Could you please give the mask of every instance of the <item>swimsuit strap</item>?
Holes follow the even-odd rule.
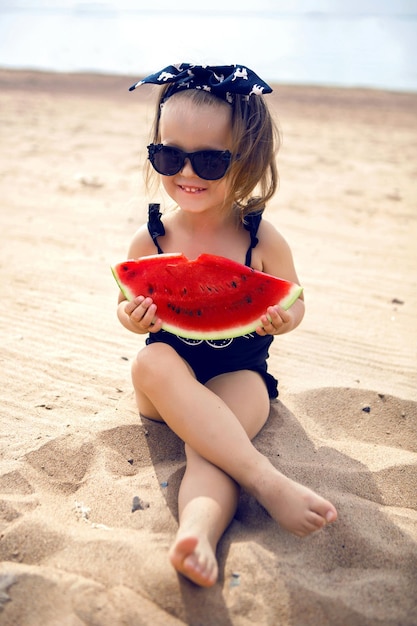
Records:
[[[156,247],[159,255],[164,253],[158,242],[158,237],[165,235],[165,229],[161,219],[162,215],[160,209],[160,204],[153,203],[148,205],[148,231]],[[244,227],[250,234],[250,244],[245,256],[245,265],[251,267],[252,251],[258,243],[257,234],[262,217],[262,212],[252,213],[245,216]]]
[[[259,241],[257,237],[257,234],[262,217],[263,209],[262,211],[246,215],[244,221],[244,228],[249,232],[250,236],[250,245],[247,251],[245,261],[245,265],[249,267],[251,266],[252,256],[252,252],[253,248],[255,248]]]
[[[156,247],[159,255],[164,253],[160,246],[157,240],[159,236],[165,236],[165,229],[161,219],[160,204],[149,204],[148,209],[148,231]]]

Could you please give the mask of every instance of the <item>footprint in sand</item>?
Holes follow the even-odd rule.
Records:
[[[0,475],[0,561],[15,562],[36,563],[58,550],[63,544],[64,539],[62,534],[54,532],[45,523],[41,523],[31,518],[31,513],[39,507],[39,500],[33,486],[20,471],[16,470]]]
[[[113,456],[107,455],[107,468],[115,474],[130,475],[137,473],[139,469],[151,465],[155,466],[172,461],[182,461],[184,457],[184,444],[165,424],[150,421],[145,418],[142,424],[134,424],[116,427],[102,432],[99,437],[108,449],[113,451]]]
[[[95,450],[93,443],[69,435],[60,437],[45,444],[35,451],[28,453],[25,457],[26,461],[36,470],[45,484],[51,488],[56,489],[56,488],[65,493],[75,493],[83,483],[94,458]]]
[[[150,464],[150,459],[146,439],[147,434],[144,428],[139,424],[133,424],[129,425],[124,425],[106,430],[99,434],[98,439],[105,445],[106,467],[112,474],[122,476],[129,476],[137,474],[139,469]]]
[[[18,519],[27,512],[31,511],[37,507],[39,503],[37,499],[34,495],[34,491],[31,485],[19,471],[11,471],[0,476],[0,533],[12,522]]]

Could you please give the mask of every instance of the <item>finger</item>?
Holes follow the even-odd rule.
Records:
[[[276,334],[277,330],[277,328],[267,319],[269,318],[265,318],[265,320],[263,320],[263,324],[262,329],[264,332],[263,334],[267,335],[271,335]]]
[[[153,302],[151,298],[140,298],[140,297],[132,301],[132,305],[130,314],[130,319],[137,323],[140,322],[151,306],[152,306]]]
[[[130,301],[128,301],[125,306],[125,313],[130,316],[135,309],[144,302],[145,298],[144,296],[139,296]]]
[[[270,321],[274,326],[279,326],[283,323],[287,323],[291,317],[285,310],[278,306],[268,307],[267,313]]]
[[[261,319],[263,329],[265,332],[265,334],[273,335],[278,333],[284,323],[279,314],[274,308],[273,306],[268,309],[267,315],[262,316]]]
[[[151,326],[153,323],[155,318],[156,310],[157,309],[156,305],[152,303],[147,309],[143,315],[140,321],[141,324],[143,328],[147,328]]]
[[[148,329],[150,333],[156,333],[160,331],[162,327],[162,320],[159,318],[157,318]]]

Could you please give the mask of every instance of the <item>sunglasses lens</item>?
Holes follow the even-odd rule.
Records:
[[[188,154],[176,148],[159,144],[152,144],[148,146],[149,158],[152,165],[157,172],[166,176],[172,176],[176,174],[184,167],[185,159],[189,157],[193,169],[200,178],[207,180],[216,180],[222,178],[226,173],[230,165],[232,156],[229,151],[203,150]]]
[[[216,180],[222,178],[225,174],[230,164],[231,156],[230,152],[226,151],[221,151],[207,150],[205,151],[201,151],[194,153],[191,160],[194,171],[202,178],[208,180]]]
[[[150,156],[151,163],[156,170],[162,175],[171,176],[179,172],[182,168],[184,164],[184,157],[181,151],[167,146],[157,146],[156,148]]]

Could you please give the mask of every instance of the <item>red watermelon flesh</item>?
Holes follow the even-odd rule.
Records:
[[[188,260],[182,253],[153,255],[119,263],[111,268],[114,276],[121,290],[127,299],[131,300],[140,295],[151,298],[157,306],[157,316],[163,321],[162,328],[172,333],[185,338],[214,340],[241,336],[252,332],[261,325],[260,317],[265,314],[269,306],[277,304],[287,310],[301,294],[302,288],[296,284],[264,273],[223,257],[203,253],[196,260]]]

